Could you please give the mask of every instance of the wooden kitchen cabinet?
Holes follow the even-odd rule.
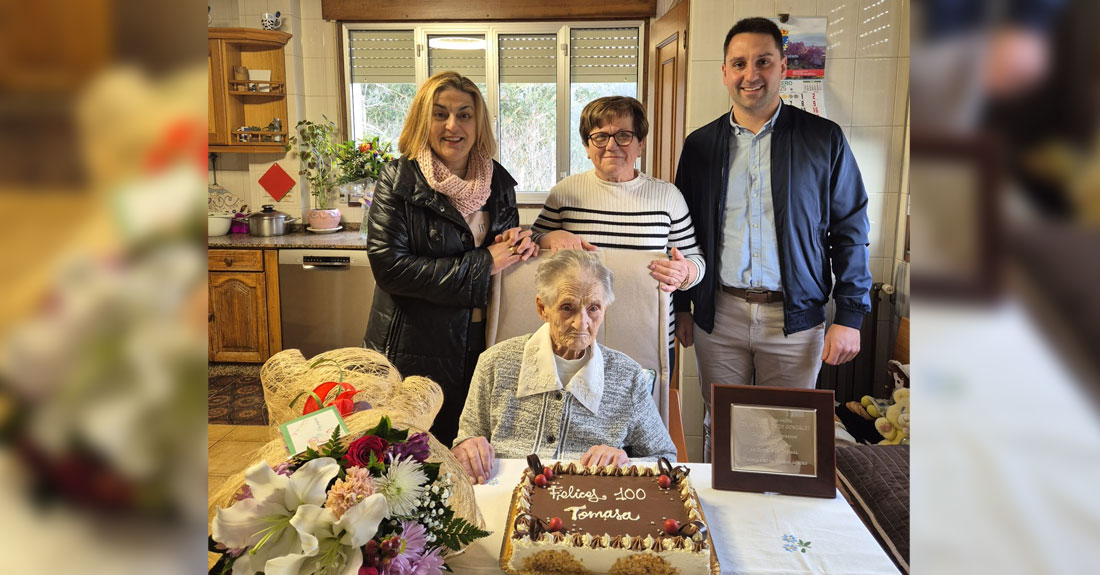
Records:
[[[224,250],[210,249],[208,253],[209,269],[208,340],[208,360],[218,362],[262,363],[281,349],[281,319],[279,311],[277,250]]]
[[[208,144],[213,145],[228,141],[228,133],[226,124],[225,103],[225,84],[221,79],[225,78],[219,41],[214,39],[208,39]]]
[[[210,152],[282,153],[288,133],[287,92],[284,48],[291,35],[283,32],[246,28],[208,28],[208,48],[209,108],[208,143]],[[252,70],[271,70],[270,81],[257,81],[235,78],[234,68],[242,66]],[[275,131],[266,129],[276,117],[281,121],[281,129]],[[258,127],[261,131],[242,131],[241,127]]]

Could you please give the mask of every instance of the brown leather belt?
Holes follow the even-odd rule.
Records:
[[[771,291],[760,289],[746,289],[722,285],[721,290],[731,295],[745,300],[750,303],[761,304],[780,302],[784,300],[782,291]]]

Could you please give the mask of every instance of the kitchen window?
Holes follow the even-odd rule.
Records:
[[[396,144],[415,89],[432,74],[444,70],[455,70],[476,82],[485,96],[498,142],[498,159],[517,180],[517,199],[522,203],[542,203],[549,189],[563,177],[592,168],[577,134],[581,110],[590,100],[607,95],[639,96],[640,90],[643,35],[641,21],[612,22],[473,24],[343,24],[347,114],[350,136],[356,139],[377,135]]]

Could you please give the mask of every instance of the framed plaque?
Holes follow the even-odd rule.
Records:
[[[990,301],[1001,291],[1000,278],[1003,266],[1002,246],[1005,240],[998,214],[1002,212],[998,197],[1001,181],[1000,152],[995,141],[988,138],[916,134],[911,139],[912,161],[909,168],[910,191],[922,199],[913,205],[913,218],[910,248],[920,254],[920,273],[911,277],[912,292],[935,299]]]
[[[832,498],[836,495],[835,470],[835,433],[833,423],[833,391],[719,384],[712,384],[712,484],[715,489],[779,493],[793,495]]]

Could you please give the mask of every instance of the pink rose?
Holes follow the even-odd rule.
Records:
[[[370,459],[370,454],[373,453],[377,461],[383,461],[383,455],[389,447],[389,443],[385,440],[379,437],[372,435],[366,435],[352,442],[345,457],[350,465],[366,467],[369,463]]]

